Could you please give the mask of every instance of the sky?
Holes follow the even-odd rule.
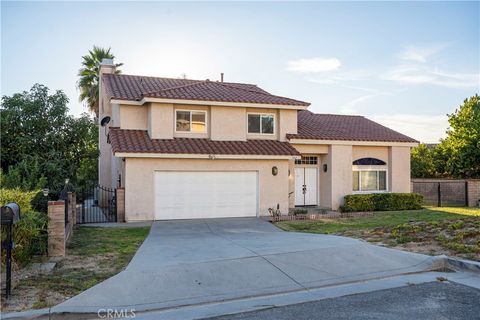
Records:
[[[78,100],[77,73],[81,65],[81,57],[94,45],[110,47],[116,57],[115,61],[124,63],[122,73],[129,74],[218,80],[222,71],[225,75],[225,81],[254,83],[271,93],[310,102],[311,112],[362,115],[423,142],[433,143],[444,137],[448,125],[447,114],[453,112],[468,97],[480,92],[480,2],[187,2],[11,2],[1,1],[1,96],[31,89],[32,84],[41,83],[53,90],[62,90],[68,95],[70,112],[77,116],[87,109]]]

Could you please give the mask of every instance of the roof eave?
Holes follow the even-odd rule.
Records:
[[[142,105],[149,102],[161,103],[176,104],[200,105],[219,106],[241,107],[258,108],[271,108],[297,110],[306,110],[310,104],[300,105],[269,104],[265,103],[232,102],[222,101],[199,100],[183,99],[172,99],[160,98],[146,97],[138,101],[134,100],[125,100],[121,99],[111,98],[110,102],[113,104],[137,105]]]
[[[174,158],[195,159],[208,159],[212,160],[227,159],[242,159],[247,160],[254,159],[252,160],[259,159],[286,160],[297,159],[301,157],[298,155],[240,155],[218,154],[202,154],[194,153],[196,154],[176,153],[166,153],[144,152],[114,152],[114,157],[127,158],[163,158],[170,159]]]
[[[333,145],[350,145],[373,146],[395,146],[414,147],[418,146],[420,142],[396,141],[378,141],[356,140],[343,140],[325,139],[311,138],[307,139],[301,138],[289,138],[289,142],[292,144],[309,144],[316,145],[320,144]]]

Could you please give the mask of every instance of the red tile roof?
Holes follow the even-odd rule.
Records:
[[[288,142],[282,142],[274,140],[258,140],[236,141],[213,141],[209,139],[197,138],[152,139],[149,136],[147,130],[128,130],[111,127],[109,133],[109,139],[114,153],[152,153],[175,154],[204,154],[227,155],[255,155],[296,156],[300,155],[296,149],[291,146]]]
[[[300,106],[309,106],[310,103],[279,96],[273,95],[260,88],[253,84],[233,83],[211,81],[207,80],[203,81],[199,80],[179,79],[126,75],[120,74],[104,74],[102,78],[106,89],[107,95],[111,98],[121,100],[132,100],[139,101],[146,97],[172,99],[195,100],[229,102],[269,104]]]
[[[338,115],[328,114],[315,114],[309,111],[299,111],[298,116],[298,134],[287,134],[287,139],[307,139],[330,140],[374,141],[389,142],[419,142],[414,139],[386,127],[370,120],[362,116]]]

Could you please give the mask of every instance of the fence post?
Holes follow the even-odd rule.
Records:
[[[437,194],[438,198],[437,205],[439,207],[441,207],[441,184],[439,181],[438,185],[438,189]]]
[[[468,191],[469,193],[468,186],[468,180],[466,180],[465,183],[465,206],[468,207],[469,205],[469,198]]]
[[[66,204],[65,201],[48,201],[48,215],[49,219],[48,226],[48,254],[50,257],[59,256],[65,256],[65,235],[66,237],[65,228],[65,208]]]
[[[117,188],[116,191],[116,212],[117,222],[125,222],[125,189],[123,188]]]

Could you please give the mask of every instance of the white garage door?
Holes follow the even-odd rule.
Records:
[[[157,220],[174,219],[183,219],[225,217],[251,217],[257,215],[258,207],[258,193],[257,172],[252,171],[230,172],[163,172],[157,171],[155,175],[155,216]]]

